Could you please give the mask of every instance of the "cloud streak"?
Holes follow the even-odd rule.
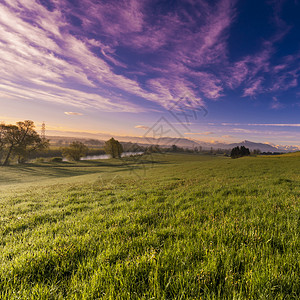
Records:
[[[81,116],[84,114],[77,112],[64,112],[64,114],[69,115],[77,116]]]
[[[215,133],[213,132],[188,132],[183,134],[187,135],[211,135]]]
[[[194,101],[203,105],[206,101],[218,99],[225,96],[228,90],[240,89],[240,96],[253,98],[263,93],[272,94],[297,88],[300,69],[300,55],[290,55],[280,58],[275,64],[271,62],[276,50],[276,44],[291,30],[280,17],[281,7],[275,4],[273,19],[277,29],[271,37],[261,43],[261,50],[235,59],[229,59],[229,41],[230,31],[238,16],[237,0],[200,1],[182,1],[173,9],[166,9],[163,5],[149,0],[107,1],[84,0],[75,2],[64,0],[35,1],[31,0],[3,0],[0,5],[0,96],[10,101],[15,99],[47,101],[86,109],[93,107],[103,111],[126,112],[140,112],[149,109],[168,108],[183,94],[189,93]],[[270,108],[280,108],[279,104],[275,101]]]
[[[140,129],[148,130],[150,128],[148,126],[142,125],[136,125],[135,128]]]
[[[22,97],[18,88],[12,89],[15,84],[26,88],[25,99],[36,98],[39,90],[44,96],[39,100],[62,102],[72,105],[83,106],[95,105],[103,110],[126,111],[140,111],[144,109],[138,105],[140,98],[151,103],[167,108],[185,92],[189,92],[199,102],[203,102],[203,95],[213,99],[218,98],[221,92],[220,83],[212,74],[193,74],[201,83],[202,94],[196,89],[196,85],[187,78],[190,68],[186,66],[206,64],[223,55],[224,45],[223,32],[230,24],[232,16],[230,5],[231,1],[220,1],[219,5],[208,5],[206,1],[200,1],[195,7],[195,15],[190,17],[184,10],[181,15],[174,12],[155,16],[154,12],[149,15],[145,12],[151,11],[151,3],[147,1],[113,1],[105,3],[85,0],[75,6],[68,1],[51,1],[43,2],[24,0],[11,0],[0,3],[0,56],[3,67],[0,72],[1,79],[9,84],[5,89],[2,85],[1,93],[8,98]],[[156,60],[156,70],[151,77],[141,81],[141,75],[134,75],[136,70],[141,68],[142,61],[137,60],[131,61],[131,69],[127,68],[128,62],[126,57],[121,58],[118,52],[121,47],[126,47],[133,53],[154,53],[161,58]],[[144,72],[148,75],[154,62],[147,58],[144,62]],[[80,95],[78,102],[70,97],[70,93]],[[173,75],[166,79],[163,73],[173,71]],[[195,20],[200,16],[205,17],[201,24]],[[49,91],[49,84],[53,84],[53,90]],[[83,95],[88,87],[93,93],[89,92]],[[56,98],[58,88],[61,94]],[[171,52],[164,48],[169,47]]]
[[[221,123],[222,126],[266,126],[283,127],[300,127],[300,124],[295,123],[293,124],[275,124],[277,123],[269,124],[265,124],[261,123],[263,124],[250,123],[246,124],[238,123]]]

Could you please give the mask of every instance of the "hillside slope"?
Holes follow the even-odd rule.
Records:
[[[189,155],[155,155],[145,169],[140,161],[128,161],[126,165],[112,161],[104,165],[98,162],[50,165],[40,164],[28,166],[27,181],[23,178],[27,168],[6,167],[0,169],[0,173],[10,178],[15,184],[3,183],[0,195],[1,218],[0,223],[0,299],[219,299],[298,299],[300,295],[300,233],[299,229],[300,199],[300,156],[256,157],[247,157],[234,160],[224,157]],[[39,173],[43,178],[39,183]]]

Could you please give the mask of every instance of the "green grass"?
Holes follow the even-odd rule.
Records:
[[[146,164],[146,171],[133,163],[134,172],[117,160],[56,164],[44,163],[0,168],[0,299],[300,299],[300,155],[268,157],[247,157],[234,160],[224,157],[188,155],[156,155],[154,164]]]

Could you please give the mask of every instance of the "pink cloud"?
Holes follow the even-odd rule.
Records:
[[[250,87],[244,89],[243,97],[250,96],[254,96],[262,90],[262,86],[261,85],[263,80],[264,79],[260,78],[251,83]]]
[[[187,92],[200,101],[203,101],[194,92],[199,86],[204,96],[211,99],[218,99],[222,94],[221,83],[212,74],[202,75],[195,75],[199,80],[195,86],[185,77],[190,74],[190,66],[195,65],[201,66],[220,58],[226,51],[225,34],[234,17],[234,11],[232,7],[235,1],[221,0],[217,5],[209,5],[206,1],[192,2],[196,18],[188,15],[183,16],[178,13],[173,13],[157,16],[153,24],[147,19],[146,12],[150,3],[133,0],[125,2],[113,1],[103,3],[86,0],[79,3],[79,8],[73,9],[67,1],[55,2],[55,9],[50,12],[45,7],[34,1],[24,0],[5,2],[6,6],[0,4],[0,24],[2,32],[2,45],[0,42],[0,54],[4,67],[0,72],[1,77],[12,83],[25,78],[24,86],[39,85],[43,91],[48,82],[64,87],[75,82],[81,85],[98,89],[101,94],[102,98],[119,98],[111,89],[112,87],[167,107],[170,101],[174,101],[183,94]],[[161,80],[160,75],[142,85],[131,76],[117,74],[111,65],[118,67],[126,68],[125,64],[121,62],[116,53],[116,49],[120,44],[137,50],[150,51],[161,51],[161,58],[157,66],[145,65],[146,70],[150,70],[153,66],[157,72],[173,73],[169,79]],[[82,21],[82,28],[93,32],[100,26],[106,38],[102,40],[81,38],[71,34],[69,30],[80,33],[65,17],[62,13],[71,13]],[[89,9],[86,15],[81,14],[80,6]],[[34,24],[27,21],[26,15],[33,15]],[[172,47],[172,52],[162,50],[165,46]],[[99,48],[98,55],[93,52],[94,48]],[[199,17],[201,17],[201,24],[196,23]],[[103,102],[103,106],[110,106],[107,102]],[[36,94],[36,90],[32,90],[31,95]],[[10,72],[13,65],[14,73]],[[63,101],[59,98],[53,101]],[[193,26],[193,31],[188,27]],[[85,101],[90,101],[88,96]]]
[[[274,43],[284,36],[286,27],[279,17],[280,6],[275,12],[274,19],[279,31],[270,40],[262,43],[261,50],[252,55],[246,55],[237,61],[229,62],[228,56],[228,39],[230,27],[236,19],[235,0],[199,1],[188,0],[185,4],[189,9],[170,10],[166,13],[152,11],[153,2],[133,0],[123,1],[103,1],[81,0],[76,7],[66,0],[55,1],[51,12],[38,1],[28,0],[3,0],[0,6],[0,22],[1,38],[0,42],[1,80],[0,92],[10,99],[14,97],[37,98],[41,101],[52,101],[69,104],[80,107],[93,106],[109,111],[140,111],[144,109],[134,97],[168,108],[180,97],[187,93],[198,103],[204,104],[205,98],[215,100],[225,95],[226,88],[233,89],[239,87],[243,88],[243,96],[254,96],[264,91],[271,92],[297,87],[298,81],[298,69],[292,66],[298,58],[294,56],[287,56],[274,67],[270,67],[270,61],[274,52]],[[120,49],[128,50],[129,61],[120,59]],[[80,25],[76,26],[68,19],[69,14],[78,18]],[[25,90],[22,95],[20,86]],[[87,88],[93,91],[87,93]]]
[[[147,8],[148,2],[144,2],[138,5],[136,3],[130,7],[117,6],[113,0],[109,5],[115,9],[113,13],[118,15],[118,27],[125,19],[128,24],[121,29],[115,30],[113,22],[114,18],[110,18],[106,17],[103,10],[92,5],[92,10],[98,14],[92,13],[93,18],[98,18],[110,35],[112,45],[121,44],[137,49],[143,49],[143,51],[161,51],[161,58],[159,61],[160,66],[145,65],[143,66],[149,70],[155,69],[167,73],[174,70],[180,78],[190,72],[189,66],[199,66],[222,59],[226,50],[226,44],[225,40],[228,29],[234,18],[235,13],[233,7],[235,1],[222,0],[216,5],[209,5],[206,1],[192,2],[194,12],[197,17],[201,17],[201,25],[197,24],[197,19],[189,15],[179,16],[180,12],[166,15],[161,15],[156,19],[151,19],[151,24],[144,15]],[[210,98],[215,99],[221,96],[221,91],[220,82],[213,84],[211,79],[210,84],[202,83],[204,95]],[[165,46],[172,46],[172,52],[166,52],[160,49]],[[121,9],[129,10],[126,14],[117,12]],[[158,87],[152,81],[152,85],[156,91]],[[133,15],[136,19],[133,23],[131,18]],[[195,26],[193,30],[188,29],[191,26]],[[188,64],[188,68],[183,66]]]
[[[148,130],[150,128],[148,126],[140,125],[136,125],[135,128],[140,129]]]
[[[285,69],[287,66],[286,64],[282,64],[274,66],[274,72],[276,73],[281,71]]]
[[[189,132],[183,133],[186,135],[211,135],[215,133],[210,131],[208,132]]]
[[[272,99],[271,108],[274,109],[279,109],[283,107],[284,107],[280,102],[277,97],[273,97]]]
[[[69,115],[76,116],[80,116],[84,114],[77,112],[64,112],[64,114]]]
[[[206,98],[213,99],[217,99],[222,96],[223,96],[223,90],[222,81],[214,75],[209,73],[201,72],[191,72],[190,75],[193,76],[195,83],[199,88]]]

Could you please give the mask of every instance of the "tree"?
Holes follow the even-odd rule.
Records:
[[[16,148],[18,143],[18,135],[19,137],[18,127],[14,125],[7,125],[3,124],[2,126],[3,136],[3,142],[2,142],[4,146],[3,147],[5,158],[3,164],[4,166],[9,164],[9,160],[13,152]]]
[[[244,146],[241,146],[240,150],[241,154],[241,156],[249,156],[250,154],[250,153],[249,149]]]
[[[258,155],[262,153],[261,152],[260,149],[254,149],[253,152],[254,155]]]
[[[1,160],[3,153],[3,151],[5,147],[5,134],[6,132],[5,125],[6,124],[2,123],[0,125],[0,160]]]
[[[39,135],[35,130],[34,122],[29,120],[25,120],[24,122],[17,122],[16,125],[9,125],[1,124],[1,138],[2,150],[6,153],[3,165],[9,165],[9,160],[12,155],[17,155],[19,164],[26,161],[30,153],[35,151],[42,150],[46,149],[49,145],[49,141],[45,139],[41,139]]]
[[[171,147],[171,151],[174,152],[178,152],[178,147],[176,145],[172,145]]]
[[[106,153],[106,154],[111,155],[112,158],[120,158],[123,151],[123,149],[122,145],[118,141],[113,138],[111,138],[111,139],[105,142],[104,149]]]
[[[73,141],[69,146],[62,149],[63,156],[64,156],[70,160],[79,161],[82,157],[86,156],[87,150],[88,152],[88,147],[84,144],[83,143],[78,141]]]
[[[146,153],[148,154],[157,153],[161,153],[162,151],[159,146],[160,145],[149,145],[151,146],[147,147]]]
[[[233,148],[231,151],[231,158],[238,158],[244,156],[249,156],[250,154],[250,153],[249,149],[244,146],[241,146],[241,148],[237,146],[238,147]]]
[[[231,150],[231,155],[230,153],[231,158],[236,158],[240,157],[240,151],[239,147],[236,147]]]
[[[20,163],[24,163],[28,158],[31,153],[38,151],[42,151],[48,148],[49,146],[49,140],[44,139],[46,138],[41,138],[38,133],[34,130],[35,126],[33,121],[27,121],[23,122],[19,122],[17,123],[20,136],[20,141],[14,152],[18,157],[18,162]]]

